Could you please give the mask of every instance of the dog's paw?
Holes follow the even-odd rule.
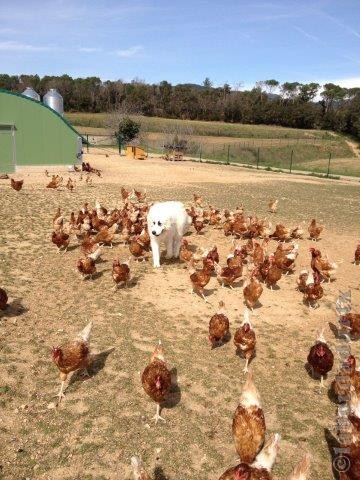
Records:
[[[173,257],[173,255],[168,255],[168,254],[164,257],[167,259],[172,259]]]

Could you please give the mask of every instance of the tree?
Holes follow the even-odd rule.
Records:
[[[123,143],[128,143],[135,139],[138,135],[140,131],[141,125],[141,124],[133,120],[129,117],[124,117],[119,123],[117,132],[117,135],[122,142]]]
[[[324,100],[325,104],[325,111],[327,111],[333,108],[334,104],[341,102],[345,97],[347,93],[347,89],[339,86],[332,83],[329,83],[324,85],[324,90],[321,94]]]
[[[294,100],[298,94],[299,90],[300,84],[299,82],[286,82],[281,85],[281,91],[284,99],[285,98],[294,101]]]
[[[279,86],[279,82],[278,81],[274,79],[269,79],[271,80],[265,80],[264,83],[265,87],[267,91],[267,93],[272,94],[275,89],[275,88]]]
[[[320,86],[318,83],[311,83],[307,84],[301,84],[299,88],[299,97],[301,101],[306,102],[312,101],[316,96]]]
[[[231,92],[231,88],[229,84],[228,83],[224,83],[223,87],[222,88],[223,94],[226,95],[230,94]]]
[[[210,79],[208,78],[210,77],[206,77],[204,81],[203,82],[203,86],[207,89],[208,89],[212,88],[212,84],[213,85]]]
[[[31,75],[21,74],[19,78],[21,84],[22,82],[24,88],[25,87],[32,87],[35,91],[39,92],[40,82],[40,77],[37,75]]]
[[[253,90],[257,90],[260,94],[260,99],[262,100],[264,88],[265,88],[265,81],[261,80],[262,81],[257,81],[255,84],[255,89]]]
[[[68,75],[55,76],[17,75],[0,74],[0,87],[15,92],[22,92],[26,84],[34,87],[43,96],[49,88],[57,88],[63,97],[65,111],[84,112],[110,112],[103,125],[101,120],[89,118],[89,126],[106,126],[114,137],[119,135],[119,125],[126,125],[128,119],[141,124],[139,115],[155,116],[178,119],[236,122],[255,124],[271,124],[299,128],[324,128],[360,136],[360,88],[347,89],[331,83],[324,85],[321,102],[315,102],[320,86],[316,83],[301,84],[297,82],[285,82],[280,87],[282,99],[270,94],[279,86],[277,80],[271,79],[257,82],[253,90],[241,90],[242,83],[233,84],[232,88],[226,83],[221,87],[214,88],[209,78],[205,79],[204,86],[190,83],[186,84],[172,85],[165,80],[157,84],[148,84],[137,78],[129,82],[120,80],[110,81],[101,81],[98,77],[74,78]],[[169,143],[176,137],[180,142],[184,137],[184,132],[166,132]],[[141,142],[145,134],[134,129],[131,134],[135,134]],[[189,150],[194,139],[187,135]],[[124,140],[131,141],[125,131]]]
[[[161,81],[159,85],[160,102],[161,102],[163,109],[166,113],[170,102],[172,91],[172,85],[166,81]]]

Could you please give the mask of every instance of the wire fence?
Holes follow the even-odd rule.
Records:
[[[220,163],[226,165],[235,164],[247,166],[251,168],[273,170],[290,172],[303,171],[332,176],[344,175],[349,176],[360,176],[360,157],[353,156],[345,142],[340,142],[334,139],[330,140],[315,138],[301,139],[261,139],[234,141],[228,143],[216,142],[201,142],[189,139],[183,152],[184,158],[202,162]],[[145,138],[140,144],[148,154],[164,155],[170,151],[164,145],[164,139],[159,138],[155,139]],[[102,148],[118,146],[116,137],[109,135],[85,135],[91,146]]]

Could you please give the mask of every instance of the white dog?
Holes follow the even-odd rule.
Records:
[[[166,258],[177,258],[179,254],[182,238],[189,228],[191,224],[191,219],[187,213],[183,203],[174,201],[156,203],[150,207],[147,217],[148,232],[150,237],[153,259],[153,264],[156,268],[160,267],[160,243],[165,242],[167,250]]]

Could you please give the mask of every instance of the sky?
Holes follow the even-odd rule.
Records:
[[[216,87],[228,83],[234,88],[252,88],[256,81],[274,78],[281,82],[290,81],[326,83],[331,82],[347,87],[360,87],[360,0],[182,0],[91,0],[18,1],[0,0],[0,73],[18,74],[60,75],[65,73],[75,77],[97,76],[104,80],[130,80],[137,78],[153,84],[165,80],[173,84],[182,83],[201,83],[208,76]]]

